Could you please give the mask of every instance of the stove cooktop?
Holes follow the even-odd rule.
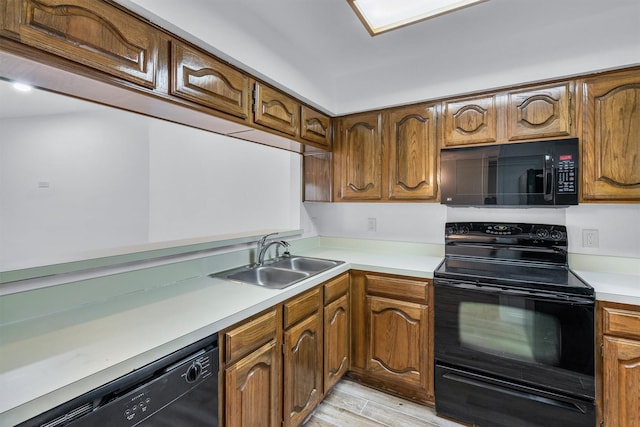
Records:
[[[562,293],[589,296],[594,296],[594,289],[566,266],[556,265],[550,266],[517,262],[493,261],[483,261],[449,257],[443,261],[434,273],[434,277],[455,280],[530,290],[550,291]]]

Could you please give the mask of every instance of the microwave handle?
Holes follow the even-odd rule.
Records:
[[[544,201],[553,201],[554,178],[553,163],[553,157],[549,154],[545,154],[544,159],[543,181],[544,193]]]

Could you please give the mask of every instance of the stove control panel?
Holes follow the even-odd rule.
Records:
[[[481,240],[488,237],[497,238],[501,237],[514,239],[524,243],[529,242],[535,244],[547,241],[551,243],[566,242],[567,235],[565,226],[558,225],[536,224],[508,223],[499,223],[472,222],[468,223],[446,223],[445,234],[446,238],[451,240],[462,239],[469,242],[477,238]]]

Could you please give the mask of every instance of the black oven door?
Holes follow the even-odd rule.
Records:
[[[435,357],[437,362],[467,369],[524,385],[572,395],[580,398],[593,399],[595,395],[594,372],[594,299],[515,290],[436,278],[435,283]]]

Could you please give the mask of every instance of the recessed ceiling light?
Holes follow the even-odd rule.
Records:
[[[13,85],[12,85],[15,90],[22,92],[28,92],[32,90],[32,86],[31,86],[27,84],[16,82],[14,82]]]
[[[350,5],[363,23],[372,36],[400,27],[412,24],[420,21],[489,0],[347,0]]]

